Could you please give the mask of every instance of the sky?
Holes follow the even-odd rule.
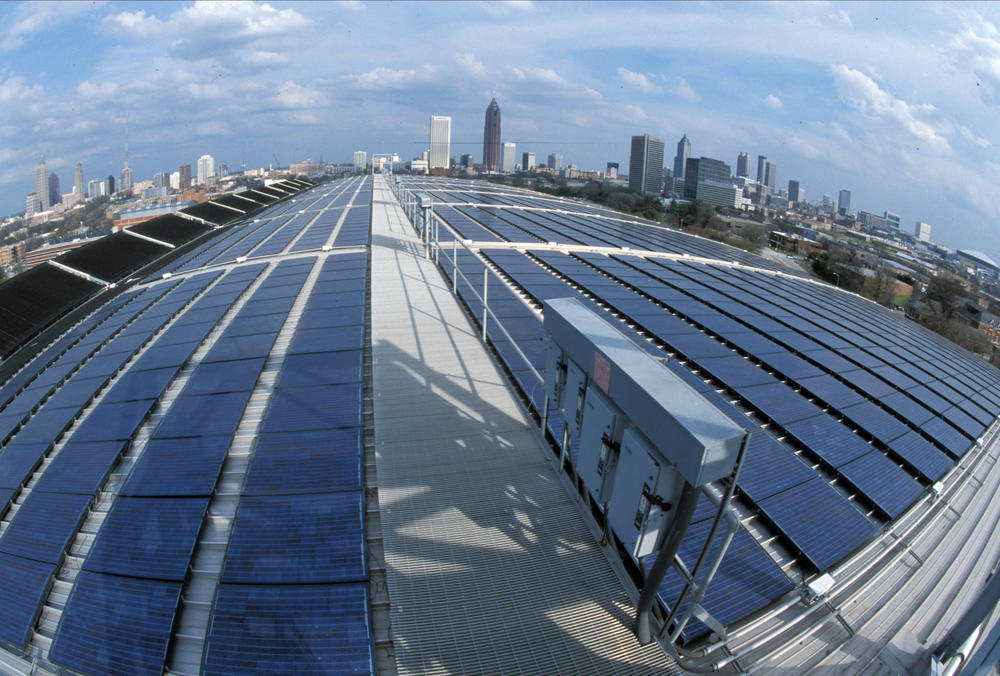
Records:
[[[137,181],[191,163],[205,152],[237,169],[303,161],[352,162],[354,151],[395,152],[407,160],[427,148],[430,115],[452,116],[452,156],[470,153],[481,162],[484,112],[494,94],[502,111],[502,137],[542,160],[553,151],[581,169],[604,170],[608,161],[627,166],[631,135],[647,133],[665,140],[668,167],[682,133],[692,142],[692,155],[722,159],[734,169],[739,151],[776,162],[778,187],[797,179],[810,202],[849,189],[854,210],[898,212],[909,233],[918,219],[932,224],[932,240],[951,248],[976,249],[1000,261],[1000,161],[995,157],[1000,138],[1000,4],[754,2],[750,3],[366,2],[302,3],[32,2],[0,4],[0,214],[22,212],[40,157],[59,175],[63,193],[71,191],[74,165],[81,161],[87,179],[120,174],[127,120],[130,162]]]

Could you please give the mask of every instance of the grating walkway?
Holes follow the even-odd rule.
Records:
[[[380,174],[376,176],[372,221],[372,336],[375,434],[379,499],[391,609],[390,616],[398,673],[557,674],[664,673],[669,663],[657,645],[639,646],[630,629],[635,609],[548,461],[531,422],[437,269],[422,257],[421,246]]]

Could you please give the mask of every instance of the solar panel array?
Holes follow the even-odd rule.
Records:
[[[647,226],[615,226],[591,216],[491,207],[484,204],[554,206],[548,198],[525,200],[495,186],[448,192],[448,182],[404,179],[404,185],[425,190],[447,205],[434,210],[462,238],[484,242],[478,256],[459,248],[458,268],[472,284],[459,277],[457,290],[475,321],[482,323],[482,279],[485,264],[497,271],[509,284],[490,277],[488,303],[512,341],[489,318],[486,332],[491,344],[535,409],[541,412],[544,394],[532,367],[544,374],[544,339],[539,310],[544,299],[573,296],[614,322],[642,348],[658,357],[732,419],[754,433],[737,491],[741,508],[758,519],[807,570],[828,571],[912,505],[964,455],[1000,412],[1000,377],[995,370],[937,336],[869,302],[793,275],[776,274],[758,259],[735,256],[728,247]],[[704,603],[722,623],[740,619],[788,591],[792,583],[772,557],[741,529]],[[640,256],[627,252],[554,252],[548,242],[570,245],[640,247],[674,256]],[[689,565],[703,546],[707,530],[693,525],[680,552]],[[659,590],[669,606],[680,590],[682,580],[672,571]],[[684,630],[686,640],[703,635],[708,628],[696,621]],[[562,439],[562,419],[557,415],[549,419],[554,438]],[[492,242],[517,242],[521,250],[489,247]],[[451,278],[451,261],[441,263],[444,274]],[[752,268],[732,263],[754,261]]]

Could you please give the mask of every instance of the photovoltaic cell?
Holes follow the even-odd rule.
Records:
[[[264,357],[253,359],[202,363],[194,371],[183,392],[183,396],[237,392],[253,390],[265,361]]]
[[[362,441],[360,428],[326,430],[260,435],[257,439],[243,490],[243,495],[271,495],[353,490],[361,490]]]
[[[837,470],[891,518],[896,518],[923,494],[923,487],[880,451],[874,449],[868,453],[841,467]]]
[[[0,553],[0,633],[0,640],[22,649],[26,647],[55,569],[54,565]]]
[[[88,441],[121,440],[131,439],[137,429],[148,414],[156,400],[138,400],[136,401],[109,403],[101,402],[80,425],[74,432],[71,438],[73,442]]]
[[[261,429],[261,433],[297,431],[361,426],[361,383],[298,388],[279,389],[274,392]]]
[[[84,570],[151,579],[183,582],[208,503],[208,498],[122,497],[117,499],[100,530],[84,566]]]
[[[761,431],[752,433],[738,481],[738,486],[751,500],[758,501],[816,477],[816,473],[790,449],[765,432]]]
[[[290,586],[219,585],[207,641],[204,674],[256,673],[337,674],[375,674],[368,606],[367,583]],[[262,633],[260,627],[269,627]]]
[[[58,563],[67,545],[79,526],[92,499],[93,495],[62,494],[33,491],[21,505],[0,541],[0,551],[14,555],[54,564]]]
[[[294,584],[360,581],[366,579],[363,495],[361,491],[335,493],[275,496],[245,497],[240,501],[222,575],[222,581],[251,584]]]
[[[43,443],[50,444],[56,441],[71,424],[80,411],[78,407],[51,409],[43,407],[19,430],[13,439],[19,443]]]
[[[35,485],[35,490],[46,492],[75,493],[95,495],[129,443],[122,441],[80,442],[70,441],[64,445]]]
[[[10,443],[0,451],[0,488],[17,488],[30,476],[41,461],[44,453],[51,447],[51,443],[36,443],[32,444]]]
[[[785,426],[796,421],[816,416],[821,413],[820,409],[800,394],[783,383],[743,388],[739,390],[739,395],[755,408],[779,424]]]
[[[236,430],[250,395],[249,390],[235,393],[189,396],[181,396],[176,399],[153,434],[154,438],[185,437],[227,435],[231,436]]]
[[[145,496],[207,496],[212,494],[231,440],[230,436],[199,436],[181,438],[153,439],[149,441],[122,490],[122,495]]]
[[[162,674],[172,626],[182,587],[180,583],[139,579],[82,571],[78,577],[63,614],[49,654],[53,662],[84,673]]]
[[[869,401],[864,401],[842,409],[842,414],[859,427],[865,430],[875,438],[887,444],[892,440],[901,436],[909,430],[906,425],[894,417],[888,412]]]
[[[278,388],[336,384],[341,383],[360,382],[362,378],[362,350],[351,350],[349,351],[325,352],[306,354],[295,354],[287,355],[281,367],[276,386]]]
[[[889,447],[898,454],[925,477],[932,481],[937,481],[954,465],[950,458],[923,437],[916,430],[912,430],[889,443]]]
[[[868,452],[872,448],[864,439],[854,433],[847,427],[833,418],[824,414],[784,426],[794,438],[828,462],[832,467],[838,467]]]
[[[179,369],[173,366],[166,368],[136,372],[131,370],[122,375],[117,382],[107,393],[102,400],[102,403],[110,403],[147,399],[158,399],[162,394]]]

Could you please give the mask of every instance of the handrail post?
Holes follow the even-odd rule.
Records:
[[[457,238],[453,238],[453,251],[452,255],[453,267],[453,271],[452,275],[453,281],[453,293],[457,294]]]
[[[486,340],[487,332],[488,305],[487,300],[488,278],[489,268],[484,265],[483,292],[483,313],[482,336],[484,341]]]

